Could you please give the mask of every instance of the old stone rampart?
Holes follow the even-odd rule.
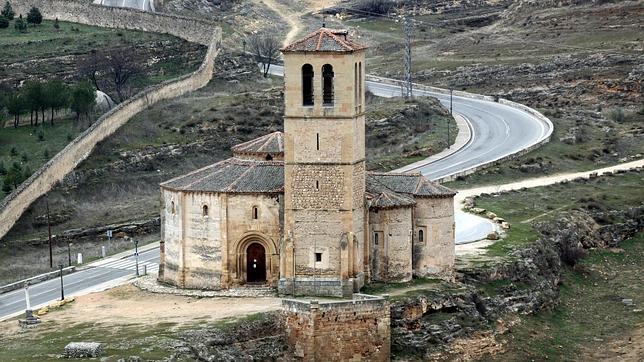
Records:
[[[358,294],[354,294],[354,299],[349,301],[327,302],[308,301],[284,299],[282,305],[288,343],[295,357],[304,361],[320,361],[324,360],[345,361],[388,361],[390,353],[390,312],[389,303],[386,298]]]
[[[20,13],[25,17],[32,6],[39,8],[45,19],[53,19],[109,28],[118,28],[168,34],[196,43],[209,46],[215,33],[220,34],[220,28],[215,24],[203,20],[162,13],[152,13],[133,9],[102,6],[81,0],[13,0],[12,5],[17,17]]]
[[[191,73],[147,88],[106,113],[38,170],[0,203],[0,239],[6,234],[30,204],[48,191],[83,160],[89,156],[96,144],[112,134],[137,113],[162,100],[172,98],[205,86],[211,79],[214,67],[214,61],[219,51],[221,40],[221,29],[215,25],[204,21],[171,15],[145,12],[134,10],[98,6],[75,0],[71,1],[53,0],[33,0],[31,1],[14,1],[12,4],[17,14],[25,14],[32,5],[38,6],[45,18],[62,20],[107,27],[132,29],[171,34],[186,40],[207,45],[208,49],[205,57],[199,68]]]

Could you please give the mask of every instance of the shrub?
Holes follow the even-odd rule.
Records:
[[[11,148],[10,152],[11,156],[17,156],[18,154],[18,152],[15,146]]]
[[[561,260],[567,265],[571,266],[575,266],[586,254],[585,250],[572,242],[566,242],[561,245]]]
[[[0,161],[0,175],[5,175],[7,172],[6,166],[5,166],[4,162]]]
[[[2,16],[0,16],[0,28],[8,28],[9,26],[9,21],[6,17]]]
[[[37,7],[33,6],[32,7],[27,16],[27,23],[34,25],[38,25],[42,23],[43,18],[41,13]]]
[[[624,111],[622,108],[617,108],[612,111],[609,116],[613,121],[621,123],[622,122],[625,120],[625,116]]]
[[[5,180],[3,183],[2,190],[6,196],[7,195],[10,194],[12,189],[11,184],[7,178],[5,178]]]
[[[40,130],[37,135],[39,141],[44,141],[45,137],[44,132],[41,130]]]
[[[55,18],[54,25],[53,25],[55,29],[59,29],[60,27],[58,18]]]
[[[46,149],[43,151],[43,155],[46,160],[48,160],[50,157],[50,153],[48,149]]]
[[[394,5],[393,1],[387,0],[361,0],[357,5],[357,10],[368,13],[372,13],[374,15],[383,15],[388,14],[391,9],[392,9]]]
[[[2,12],[1,10],[0,14],[8,20],[13,20],[15,16],[15,12],[13,10],[11,5],[9,1],[7,1],[4,6]]]
[[[22,19],[22,15],[20,15],[18,19],[15,22],[14,27],[18,32],[25,33],[27,32],[27,24],[23,18]]]

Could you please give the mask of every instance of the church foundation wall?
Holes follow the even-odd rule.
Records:
[[[454,209],[453,198],[416,198],[417,205],[414,210],[414,238],[413,255],[414,275],[422,277],[429,276],[452,277],[455,257],[455,250]],[[423,230],[424,236],[424,242],[418,242],[418,230]]]
[[[322,361],[326,360],[341,361],[389,361],[390,347],[390,310],[388,301],[384,298],[355,294],[354,300],[348,301],[319,303],[315,301],[283,300],[282,305],[282,311],[285,321],[288,343],[296,358],[305,361]]]

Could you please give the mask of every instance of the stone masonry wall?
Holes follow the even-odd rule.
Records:
[[[208,50],[200,68],[190,74],[149,87],[116,107],[102,116],[89,128],[75,139],[38,170],[0,203],[0,238],[6,234],[28,206],[39,197],[47,192],[91,153],[96,144],[112,134],[132,117],[141,111],[161,100],[175,97],[202,87],[208,83],[212,76],[214,65],[221,41],[221,30],[213,24],[198,20],[162,14],[154,14],[128,9],[112,8],[92,5],[86,2],[74,1],[44,0],[24,1],[11,2],[17,14],[26,13],[32,5],[39,7],[44,18],[78,22],[84,24],[159,32],[175,35],[184,39],[208,45]]]
[[[384,298],[366,296],[357,294],[354,300],[350,301],[323,303],[283,299],[282,306],[286,328],[287,340],[294,356],[303,361],[388,361],[390,352],[390,310],[388,301]]]
[[[377,211],[373,210],[369,212],[369,223],[371,248],[372,252],[370,256],[371,280],[377,281],[396,282],[405,282],[412,279],[412,243],[411,239],[412,223],[412,207],[401,207],[399,208],[385,209]],[[379,235],[378,245],[375,244],[375,232]]]
[[[128,29],[167,34],[173,35],[186,40],[208,46],[214,34],[219,32],[217,25],[203,20],[162,13],[154,13],[125,8],[109,7],[93,4],[89,1],[75,0],[15,0],[10,2],[17,16],[21,14],[25,17],[32,6],[39,8],[44,18],[73,22],[103,27]]]
[[[423,277],[428,276],[440,276],[448,278],[452,276],[455,257],[455,228],[453,198],[416,198],[417,203],[414,212],[414,232],[413,255],[414,275]],[[424,241],[420,242],[418,238],[418,230],[423,230],[424,236]]]

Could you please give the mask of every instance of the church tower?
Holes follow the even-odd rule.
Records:
[[[321,29],[283,48],[285,89],[284,142],[284,239],[282,243],[279,290],[283,294],[334,296],[346,296],[357,290],[364,284],[365,198],[365,47],[349,39],[347,30]]]

